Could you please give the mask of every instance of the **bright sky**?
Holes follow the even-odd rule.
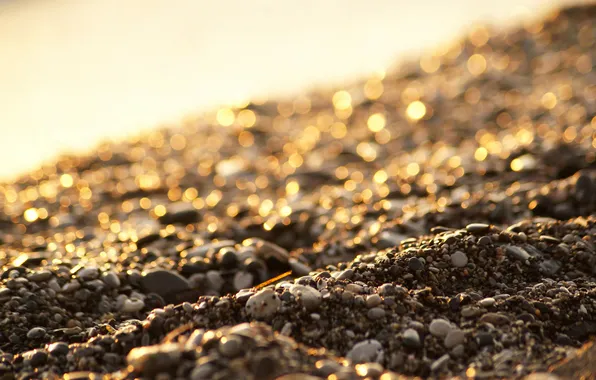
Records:
[[[174,123],[186,114],[259,95],[290,94],[319,85],[341,84],[358,76],[386,68],[397,58],[452,40],[476,22],[483,21],[504,25],[528,17],[536,17],[558,4],[579,2],[564,0],[448,0],[388,0],[366,1],[344,0],[304,0],[297,2],[270,0],[176,0],[0,0],[0,163],[0,178],[8,178],[34,167],[64,151],[88,150],[104,138],[117,138],[149,128]]]

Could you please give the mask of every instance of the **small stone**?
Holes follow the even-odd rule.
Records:
[[[369,340],[362,341],[354,345],[351,350],[347,353],[346,357],[353,363],[355,364],[373,362],[382,362],[384,354],[383,348],[380,342],[376,340],[373,339]]]
[[[236,356],[241,353],[243,347],[242,341],[239,337],[235,336],[229,337],[224,337],[220,340],[219,345],[219,352],[224,356],[228,358],[232,358]]]
[[[485,298],[479,301],[478,302],[479,306],[484,307],[490,307],[494,305],[496,301],[494,298],[490,297],[486,298]]]
[[[383,373],[384,369],[382,365],[378,363],[367,363],[358,365],[357,373],[360,377],[370,379],[375,379],[379,377]]]
[[[144,301],[140,299],[134,298],[132,299],[126,299],[121,309],[122,312],[127,313],[133,313],[141,311],[145,306]]]
[[[309,286],[294,284],[289,289],[290,293],[296,297],[297,301],[305,308],[310,311],[314,310],[318,308],[322,301],[322,297],[321,293],[317,290]]]
[[[404,331],[402,336],[403,338],[403,344],[408,347],[413,348],[419,348],[421,344],[419,333],[415,330],[411,328],[409,328]]]
[[[27,338],[30,339],[39,339],[45,336],[46,332],[44,328],[40,327],[34,327],[27,332]]]
[[[67,343],[63,342],[56,342],[51,344],[50,344],[47,349],[50,354],[50,355],[55,356],[65,355],[69,352],[69,348]]]
[[[493,338],[491,334],[485,332],[481,332],[476,336],[476,340],[479,346],[481,347],[486,346],[493,345]]]
[[[464,267],[466,266],[468,262],[468,258],[465,253],[464,253],[460,251],[455,251],[451,256],[451,262],[453,266],[459,268]]]
[[[409,268],[413,271],[416,271],[424,269],[424,265],[420,259],[416,257],[412,257],[408,260],[408,264]]]
[[[49,280],[53,275],[51,271],[45,270],[39,270],[41,271],[34,272],[28,275],[27,278],[31,281],[36,282],[40,282]]]
[[[366,297],[366,306],[369,308],[373,308],[379,306],[382,302],[382,301],[381,297],[377,294],[373,294]]]
[[[181,348],[178,344],[172,343],[166,343],[158,345],[133,348],[127,356],[127,363],[137,372],[145,374],[153,374],[164,371],[177,365],[182,353],[180,350]]]
[[[447,349],[452,348],[458,345],[463,343],[465,340],[465,334],[462,330],[458,329],[452,329],[452,330],[448,332],[447,336],[445,337],[444,344]]]
[[[288,262],[292,271],[293,275],[298,276],[305,276],[309,274],[312,270],[308,265],[302,263],[296,259],[291,257],[288,261]]]
[[[444,354],[439,358],[432,363],[430,368],[432,372],[436,372],[440,370],[449,362],[450,358],[449,354]]]
[[[466,230],[471,233],[480,233],[488,231],[490,229],[490,225],[482,223],[471,223],[466,226]]]
[[[219,271],[213,270],[209,270],[206,274],[207,285],[209,289],[219,292],[220,288],[221,289],[225,282],[221,275]]]
[[[363,287],[360,285],[353,283],[349,283],[351,284],[346,285],[345,290],[346,290],[355,294],[359,294],[363,292]]]
[[[506,253],[510,256],[516,259],[523,261],[527,260],[531,257],[530,254],[523,249],[517,246],[507,245],[506,244],[505,249]]]
[[[370,309],[367,313],[367,317],[372,320],[377,320],[385,317],[386,313],[384,309],[377,307]]]
[[[81,285],[77,280],[73,280],[63,285],[61,289],[61,292],[66,293],[72,293],[80,289]]]
[[[98,268],[94,267],[88,267],[80,270],[76,273],[77,277],[84,281],[90,281],[98,278],[99,276],[99,272]]]
[[[233,282],[235,289],[239,290],[244,289],[250,288],[253,285],[254,277],[251,273],[244,271],[238,271],[234,276]]]
[[[179,293],[183,293],[191,289],[189,282],[186,279],[175,272],[161,269],[158,269],[144,274],[140,279],[141,285],[147,293],[155,293],[162,297],[166,302],[173,303],[177,303]]]
[[[106,272],[102,275],[101,279],[108,287],[113,288],[119,288],[121,284],[120,280],[117,274],[111,271],[107,272]]]
[[[488,236],[483,236],[478,239],[478,244],[481,246],[486,246],[491,244],[492,242],[491,238]]]
[[[354,271],[351,269],[346,269],[342,271],[341,271],[337,277],[338,280],[348,280],[352,278],[354,274]]]
[[[436,319],[432,320],[429,326],[429,332],[433,335],[439,337],[445,337],[453,328],[453,327],[450,322],[447,321],[443,319]]]
[[[486,313],[478,320],[481,322],[487,322],[497,326],[500,325],[506,324],[510,322],[509,318],[505,315],[500,313]]]
[[[397,294],[396,287],[392,285],[394,284],[387,283],[382,285],[378,288],[378,294],[385,297],[388,296],[392,296]]]
[[[272,317],[278,310],[281,305],[281,301],[276,293],[272,290],[268,289],[264,289],[251,296],[246,303],[245,308],[248,315],[257,319],[266,319]]]
[[[158,219],[160,223],[165,225],[170,224],[189,224],[194,223],[200,220],[200,215],[197,209],[192,206],[192,204],[183,202],[179,202],[170,205],[167,210],[166,214],[162,216]]]

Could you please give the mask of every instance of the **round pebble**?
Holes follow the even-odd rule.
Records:
[[[309,286],[294,284],[289,289],[290,293],[295,296],[298,302],[305,308],[310,311],[314,310],[318,308],[322,301],[322,297],[321,293],[317,290]]]
[[[421,341],[419,333],[414,329],[410,328],[408,328],[403,332],[402,336],[403,340],[403,344],[408,347],[415,348],[417,348],[421,346]]]
[[[41,327],[34,327],[27,332],[27,338],[32,339],[38,339],[44,337],[46,333],[45,329]]]
[[[264,289],[251,296],[246,303],[245,308],[248,315],[257,319],[267,319],[273,316],[278,310],[281,305],[281,301],[276,293],[272,290],[268,289]]]
[[[360,342],[354,345],[351,350],[347,353],[346,357],[353,363],[382,362],[384,355],[383,347],[379,341],[373,339]]]
[[[463,343],[465,340],[465,334],[462,330],[458,329],[453,329],[449,331],[444,340],[444,344],[447,348],[451,348]]]
[[[432,320],[429,326],[429,332],[433,335],[439,337],[445,337],[453,328],[452,324],[450,322],[443,319],[435,319],[433,320]]]
[[[468,258],[465,253],[464,253],[460,251],[455,251],[451,256],[451,264],[455,267],[459,268],[464,267],[466,266],[468,262]]]

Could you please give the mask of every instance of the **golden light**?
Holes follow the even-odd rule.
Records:
[[[24,219],[28,222],[32,222],[36,221],[39,217],[37,209],[33,208],[28,208],[24,213]]]
[[[409,163],[406,168],[406,173],[410,176],[416,176],[420,171],[420,166],[416,163]]]
[[[298,193],[300,189],[299,183],[295,181],[291,181],[286,184],[286,194],[289,195],[293,195]]]
[[[335,108],[339,110],[345,110],[351,108],[351,104],[352,100],[351,95],[346,91],[342,90],[337,92],[333,95],[332,101]]]
[[[488,153],[487,149],[483,147],[478,147],[475,152],[474,157],[477,161],[483,161],[487,158],[488,154]]]
[[[388,177],[388,176],[384,169],[383,171],[382,169],[378,171],[375,174],[373,178],[374,182],[381,184],[387,181]]]
[[[231,109],[227,108],[223,108],[219,110],[218,111],[216,117],[218,123],[223,126],[230,126],[234,123],[235,119],[235,117],[234,113]]]
[[[167,211],[166,212],[166,207],[163,205],[157,205],[153,210],[156,216],[161,217],[165,215]]]
[[[256,121],[256,117],[255,113],[251,110],[249,110],[245,109],[245,110],[240,111],[237,116],[237,120],[240,124],[241,125],[246,128],[250,128],[255,125]]]
[[[470,73],[475,76],[481,75],[486,69],[487,67],[487,63],[485,58],[480,54],[474,54],[468,59],[467,63],[467,67]]]
[[[69,174],[62,174],[60,178],[60,183],[63,187],[68,188],[73,186],[74,181],[71,175]]]
[[[370,131],[374,132],[378,132],[384,129],[384,128],[386,124],[386,119],[384,115],[380,113],[373,113],[368,119],[367,124]]]
[[[371,100],[375,100],[377,99],[383,94],[384,90],[384,86],[381,80],[377,79],[369,79],[365,84],[364,89],[364,93],[367,98]]]
[[[366,142],[362,142],[358,144],[356,148],[357,154],[361,156],[365,161],[370,162],[375,160],[377,155],[377,153],[373,146],[370,144]]]
[[[186,146],[186,137],[180,134],[174,134],[170,139],[170,145],[174,150],[178,151],[183,150]]]
[[[433,73],[437,71],[440,67],[441,63],[440,58],[433,55],[426,55],[428,56],[423,56],[420,60],[420,65],[421,69],[427,73]]]
[[[510,166],[513,171],[518,172],[524,169],[524,165],[523,161],[519,158],[517,158],[513,160],[512,161],[510,165]]]
[[[345,124],[340,122],[335,122],[331,127],[331,134],[334,138],[339,139],[340,139],[346,136],[347,132],[347,128]]]
[[[414,121],[417,121],[421,119],[425,116],[426,112],[426,107],[424,103],[418,100],[416,100],[409,104],[406,110],[406,114],[408,118]]]
[[[552,109],[556,106],[557,102],[557,98],[556,95],[551,92],[547,92],[542,96],[541,101],[543,107],[547,109]]]

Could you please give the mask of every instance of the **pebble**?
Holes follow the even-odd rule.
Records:
[[[490,229],[490,225],[482,223],[471,223],[466,226],[466,230],[471,233],[482,233],[487,231]]]
[[[49,280],[53,275],[49,270],[39,270],[41,271],[34,272],[28,275],[27,277],[30,281],[37,282],[41,282]]]
[[[451,256],[451,262],[454,267],[460,268],[465,267],[468,263],[468,258],[465,253],[464,253],[460,251],[455,251]]]
[[[450,358],[449,354],[444,354],[432,363],[430,368],[431,372],[436,372],[443,368],[448,362],[449,362]]]
[[[27,332],[27,338],[32,339],[39,339],[45,336],[46,332],[44,328],[40,327],[34,327]]]
[[[254,277],[251,273],[243,271],[238,271],[234,276],[233,282],[235,289],[239,290],[244,289],[250,288],[253,285]]]
[[[386,313],[384,309],[377,307],[368,310],[367,315],[369,319],[373,320],[377,320],[385,317]]]
[[[419,333],[415,330],[411,328],[409,328],[404,331],[402,336],[403,338],[403,344],[408,347],[415,348],[416,348],[420,347],[421,343],[420,337]]]
[[[188,280],[176,273],[171,271],[161,269],[157,269],[144,274],[141,279],[141,285],[146,292],[151,293],[156,293],[167,301],[175,301],[177,298],[177,293],[185,292],[191,289]]]
[[[309,286],[294,284],[289,289],[290,293],[295,296],[298,302],[309,311],[316,310],[322,302],[322,297],[321,293],[317,290]]]
[[[349,280],[353,277],[354,273],[353,269],[347,269],[340,272],[337,277],[338,280]]]
[[[242,341],[239,337],[233,336],[228,337],[224,337],[220,340],[219,345],[219,350],[222,355],[228,358],[232,358],[237,356],[241,353],[243,344],[242,345]]]
[[[50,355],[55,356],[65,355],[69,352],[69,348],[67,343],[63,342],[55,342],[48,345],[47,350],[48,351]]]
[[[494,298],[490,297],[486,298],[485,298],[479,301],[478,302],[479,306],[484,307],[490,307],[494,305],[496,301]]]
[[[94,267],[87,267],[78,271],[76,274],[81,280],[86,281],[90,281],[98,278],[99,276],[99,272],[98,268]]]
[[[501,325],[506,324],[510,322],[510,320],[506,315],[499,313],[486,313],[480,318],[479,322],[486,322],[490,323],[494,325]]]
[[[505,248],[506,253],[510,256],[516,259],[523,261],[527,260],[531,257],[530,254],[520,247],[516,246],[508,245],[506,245]]]
[[[213,270],[211,270],[206,273],[206,277],[207,283],[208,288],[213,290],[218,291],[221,289],[225,282],[221,275],[219,271]]]
[[[408,264],[409,268],[413,271],[416,271],[424,269],[424,265],[420,259],[415,257],[413,257],[408,260]]]
[[[141,311],[145,306],[143,300],[134,298],[132,299],[127,299],[125,300],[123,305],[122,306],[121,311],[125,313],[133,313]]]
[[[375,362],[380,363],[383,361],[384,353],[383,347],[379,341],[372,339],[368,340],[362,341],[354,345],[351,350],[347,353],[346,357],[354,364],[361,363]]]
[[[176,366],[182,354],[179,344],[174,343],[165,343],[160,345],[134,348],[128,353],[126,360],[128,364],[136,371],[146,374],[154,374],[168,369],[169,368]]]
[[[281,301],[276,293],[269,289],[263,289],[250,297],[245,306],[247,314],[252,317],[258,319],[267,319],[275,315],[281,305]]]
[[[433,319],[430,324],[429,327],[429,332],[433,335],[439,337],[445,337],[453,328],[452,324],[450,322],[443,319]]]
[[[113,288],[119,288],[121,284],[121,282],[118,276],[114,272],[110,271],[108,272],[104,272],[101,278],[101,279],[108,287]]]
[[[465,334],[462,330],[458,329],[453,329],[449,331],[444,340],[444,345],[449,349],[454,347],[460,344],[463,344],[465,340]]]
[[[369,308],[373,308],[379,306],[382,302],[382,298],[377,294],[371,294],[373,295],[368,295],[366,298],[366,306]]]

